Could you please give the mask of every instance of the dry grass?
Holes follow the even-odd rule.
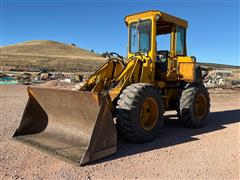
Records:
[[[1,52],[1,54],[20,55],[31,55],[50,56],[65,56],[70,57],[68,56],[75,57],[84,57],[88,58],[89,57],[94,58],[98,58],[101,57],[97,54],[81,48],[71,45],[58,42],[54,41],[38,40],[33,40],[35,41],[30,41],[17,44],[14,45],[4,46],[0,48]]]

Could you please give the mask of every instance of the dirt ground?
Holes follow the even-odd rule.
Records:
[[[11,140],[11,136],[18,125],[24,108],[27,101],[26,87],[20,85],[16,86],[0,86],[1,137],[0,140],[0,178],[3,179],[97,179],[122,179],[126,178],[131,179],[191,179],[195,178],[228,179],[240,179],[240,133],[239,129],[240,113],[240,90],[210,90],[211,100],[211,113],[208,118],[208,122],[204,128],[198,129],[189,129],[182,127],[178,121],[174,120],[164,125],[163,130],[153,142],[139,145],[127,143],[119,136],[118,152],[112,156],[83,167],[80,167],[57,159],[30,147]]]

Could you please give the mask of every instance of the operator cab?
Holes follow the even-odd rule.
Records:
[[[186,21],[159,11],[148,11],[138,14],[130,15],[125,18],[127,24],[129,28],[129,39],[128,54],[128,58],[132,56],[137,53],[139,53],[145,56],[149,56],[155,64],[155,79],[158,80],[165,79],[167,74],[167,70],[177,69],[177,60],[176,60],[178,56],[187,56],[186,47],[186,33],[187,23]]]

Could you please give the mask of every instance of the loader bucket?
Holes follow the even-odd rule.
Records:
[[[83,91],[77,91],[28,87],[28,91],[29,99],[24,112],[19,126],[13,136],[13,138],[22,142],[38,148],[58,157],[62,158],[68,161],[74,162],[80,165],[108,156],[116,152],[117,135],[112,115],[112,103],[108,94],[105,96],[101,96],[100,93],[95,93]]]

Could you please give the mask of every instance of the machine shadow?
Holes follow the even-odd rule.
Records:
[[[118,137],[118,141],[117,152],[111,156],[91,163],[91,164],[95,164],[108,161],[144,152],[162,148],[183,143],[186,143],[191,141],[200,140],[194,136],[202,134],[220,130],[228,127],[223,126],[233,123],[236,123],[240,121],[240,109],[235,109],[237,110],[233,110],[214,112],[210,113],[207,120],[207,124],[203,128],[195,129],[190,129],[183,127],[179,121],[175,119],[166,119],[170,123],[165,123],[162,130],[159,134],[154,141],[148,143],[142,144],[136,144],[130,143],[123,139],[123,137]]]

